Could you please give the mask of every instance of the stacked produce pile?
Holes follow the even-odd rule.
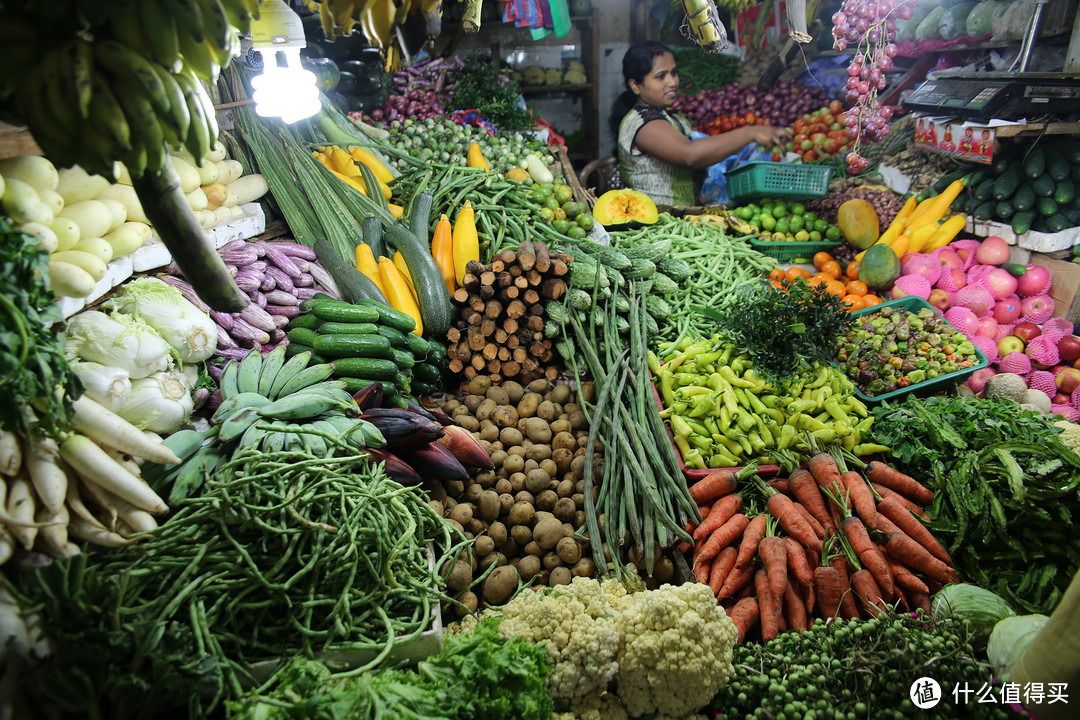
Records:
[[[679,98],[672,107],[685,113],[694,128],[701,131],[719,115],[745,116],[750,111],[770,125],[781,127],[790,126],[803,115],[829,105],[827,93],[821,87],[807,87],[797,80],[783,80],[767,90],[762,90],[754,85],[732,83],[714,88],[701,90],[692,95]]]

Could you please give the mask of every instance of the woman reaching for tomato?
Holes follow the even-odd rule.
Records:
[[[694,173],[737,153],[750,143],[771,147],[784,145],[791,137],[789,130],[759,125],[745,125],[720,134],[691,140],[691,126],[685,115],[670,108],[678,96],[679,78],[674,55],[668,47],[659,42],[648,41],[631,45],[623,59],[623,74],[627,89],[616,101],[612,116],[612,128],[616,133],[621,175],[624,185],[649,195],[656,203],[677,206],[692,206],[697,202]]]

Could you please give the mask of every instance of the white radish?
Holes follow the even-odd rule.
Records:
[[[51,288],[54,294],[61,297],[68,297],[79,298],[88,296],[93,290],[96,284],[94,277],[81,267],[67,262],[50,260],[48,271]]]
[[[80,516],[71,519],[68,530],[71,536],[87,542],[102,546],[115,548],[131,544],[134,540],[125,538],[120,535],[89,522]]]
[[[141,467],[136,463],[131,455],[126,454],[104,445],[98,445],[115,461],[136,477],[141,477]]]
[[[85,506],[79,493],[80,485],[86,487],[89,483],[84,480],[81,482],[69,482],[67,497],[66,499],[69,510],[79,517],[92,524],[97,526],[103,530],[109,529]],[[110,526],[115,523],[116,517],[114,513],[111,519]]]
[[[108,491],[84,480],[82,486],[92,498],[97,505],[109,512],[112,520],[108,526],[118,533],[122,524],[126,524],[132,531],[141,532],[152,532],[158,528],[158,524],[155,518],[149,513],[136,507],[127,501]]]
[[[46,553],[55,557],[71,557],[68,553],[68,527],[70,516],[66,506],[61,506],[59,511],[52,513],[45,509],[40,510],[35,518],[41,525],[38,537],[39,544]]]
[[[152,513],[168,513],[168,507],[160,497],[141,479],[134,476],[113,460],[99,447],[85,435],[71,434],[60,446],[61,457],[77,472],[83,477],[114,493],[138,507]]]
[[[33,520],[37,509],[33,490],[30,480],[23,473],[12,479],[9,485],[6,508],[9,515],[22,526],[12,526],[11,531],[18,541],[28,550],[32,548],[37,534],[37,528],[33,526]]]
[[[26,453],[24,461],[35,491],[47,511],[52,513],[58,512],[64,506],[69,478],[60,464],[59,449],[55,441],[47,437],[37,437],[33,449]]]
[[[167,447],[149,438],[140,430],[106,407],[84,395],[73,402],[74,415],[73,420],[74,427],[94,440],[124,453],[162,464],[180,464],[181,460]]]
[[[6,656],[8,652],[13,651],[21,657],[27,658],[30,647],[30,643],[28,631],[17,604],[14,599],[5,588],[0,588],[0,659],[4,660],[0,665],[6,665]]]
[[[0,474],[11,476],[17,476],[22,465],[22,452],[21,445],[17,437],[13,432],[5,430],[0,430]]]

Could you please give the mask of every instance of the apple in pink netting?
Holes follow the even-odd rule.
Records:
[[[963,265],[963,261],[955,251],[949,248],[944,248],[939,251],[938,260],[942,267],[948,269],[962,269]]]
[[[975,334],[993,339],[997,335],[998,323],[991,314],[986,316],[980,317],[978,321],[978,328]]]
[[[1025,344],[1030,343],[1030,341],[1041,334],[1041,328],[1035,323],[1028,321],[1023,321],[1014,325],[1013,334],[1022,340]]]
[[[999,324],[1010,324],[1015,322],[1021,315],[1021,306],[1019,301],[1008,298],[996,302],[992,309],[993,316],[997,320]]]
[[[1072,367],[1066,367],[1055,376],[1055,384],[1060,392],[1066,394],[1071,394],[1073,390],[1080,385],[1080,370]]]
[[[1067,405],[1071,403],[1071,395],[1059,392],[1053,396],[1051,400],[1052,404],[1059,405]]]
[[[1080,339],[1075,335],[1065,335],[1058,343],[1058,352],[1062,361],[1070,364],[1080,360]]]
[[[951,302],[949,295],[944,289],[936,288],[931,290],[928,298],[928,302],[940,311],[943,312],[949,309]]]
[[[1025,342],[1015,335],[1006,335],[999,339],[997,344],[999,355],[1002,357],[1012,352],[1023,352],[1025,348]]]

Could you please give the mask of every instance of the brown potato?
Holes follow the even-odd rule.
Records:
[[[548,398],[552,402],[561,404],[569,401],[572,397],[572,392],[570,386],[563,384],[556,384],[551,389]]]
[[[517,545],[524,547],[532,541],[532,533],[531,528],[526,525],[514,525],[511,529],[511,537]]]
[[[483,557],[493,552],[495,548],[495,544],[493,540],[490,536],[485,534],[477,537],[473,547],[474,552],[477,557]]]
[[[552,454],[552,450],[551,446],[545,444],[533,443],[528,449],[526,453],[526,458],[539,462],[544,460],[550,458]]]
[[[525,491],[525,485],[526,475],[522,472],[517,472],[510,475],[509,480],[511,482],[512,490],[515,494]]]
[[[578,442],[574,435],[569,432],[564,431],[555,435],[551,442],[553,448],[565,448],[572,451],[576,450],[578,447]]]
[[[509,520],[512,525],[529,525],[533,520],[535,513],[535,508],[531,503],[521,502],[517,502],[511,509],[509,515]]]
[[[555,406],[552,402],[545,400],[538,404],[536,413],[536,417],[544,421],[546,425],[555,420],[558,416]]]
[[[542,560],[543,566],[550,571],[563,565],[563,562],[556,552],[552,551],[553,552],[548,552],[543,555]]]
[[[574,492],[571,496],[576,508],[580,509],[584,507],[584,493]]]
[[[595,384],[592,380],[583,382],[582,382],[579,388],[579,396],[586,402],[591,403],[595,402]]]
[[[493,464],[496,469],[502,468],[504,462],[508,455],[505,450],[500,449],[493,452],[490,456]]]
[[[458,500],[453,497],[447,497],[443,500],[444,512],[445,517],[449,517],[450,513],[454,506],[458,505]]]
[[[464,532],[464,527],[460,523],[455,520],[451,518],[447,518],[446,522],[455,528],[459,532],[463,534]]]
[[[522,472],[524,471],[525,461],[524,457],[513,452],[516,448],[511,448],[511,452],[507,456],[503,463],[503,468],[512,474]]]
[[[535,494],[539,493],[547,489],[552,479],[550,474],[541,468],[537,468],[527,473],[525,483],[526,489]]]
[[[574,481],[569,479],[564,479],[558,483],[556,491],[557,495],[561,498],[566,498],[572,496],[574,493]]]
[[[538,522],[545,520],[549,520],[554,519],[554,515],[551,512],[547,511],[538,510],[534,518],[535,521]]]
[[[526,474],[540,467],[537,461],[526,458],[523,470]]]
[[[577,509],[576,505],[572,499],[564,497],[557,499],[553,506],[553,514],[560,520],[564,522],[573,523]],[[537,503],[541,505],[539,497]]]
[[[489,419],[480,421],[480,439],[489,442],[493,442],[500,438],[500,429],[497,424]]]
[[[523,395],[517,405],[517,412],[520,419],[533,418],[536,414],[537,408],[542,400],[541,396],[535,393],[530,392]]]
[[[441,405],[441,410],[448,415],[452,416],[455,409],[462,404],[455,398],[451,398]]]
[[[538,520],[533,529],[533,537],[543,550],[552,550],[562,538],[567,534],[562,522],[554,517],[550,519]]]
[[[457,599],[463,605],[454,605],[454,611],[458,617],[462,618],[477,611],[478,605],[478,599],[475,593],[471,591],[465,591],[459,595]]]
[[[563,537],[556,546],[555,552],[565,565],[574,565],[581,557],[581,549],[579,544],[573,537]]]
[[[541,572],[542,568],[540,559],[532,555],[524,555],[519,560],[518,569],[523,579],[527,581],[531,579]]]
[[[468,414],[454,416],[454,422],[458,425],[467,430],[474,433],[478,432],[480,428],[480,423],[476,418]]]
[[[483,396],[492,385],[490,377],[482,375],[477,375],[468,382],[467,389],[471,395],[479,396]]]
[[[575,430],[586,430],[589,426],[588,420],[585,414],[579,409],[568,412],[567,419],[571,427]]]
[[[477,517],[473,517],[469,522],[464,525],[466,529],[467,533],[471,533],[475,536],[482,534],[487,529],[487,523],[483,520]]]
[[[508,535],[506,526],[501,522],[495,521],[497,522],[490,523],[487,530],[487,534],[492,540],[497,548],[506,542]]]
[[[514,495],[515,503],[526,503],[531,506],[535,506],[535,496],[527,490],[522,490]]]
[[[500,513],[501,507],[498,493],[491,490],[485,490],[477,497],[477,507],[480,517],[487,522],[491,522],[496,520]]]
[[[450,518],[464,526],[473,518],[473,504],[465,502],[460,502],[450,510]]]
[[[455,498],[459,498],[464,492],[464,483],[459,480],[452,480],[444,482],[448,496]]]
[[[484,489],[478,482],[473,482],[467,486],[461,498],[463,502],[475,503]]]
[[[479,560],[477,567],[477,572],[481,574],[493,565],[497,566],[506,566],[508,563],[508,559],[506,555],[499,551],[496,551]]]
[[[496,441],[489,443],[489,447],[488,452],[489,455],[494,452],[504,450],[504,444],[500,441],[496,440]]]
[[[553,587],[563,585],[568,585],[572,580],[572,575],[569,569],[563,566],[552,569],[548,581],[548,586]]]
[[[552,436],[549,424],[546,420],[537,417],[535,418],[530,418],[526,420],[524,434],[532,441],[538,443],[547,443],[551,441]]]
[[[500,512],[500,516],[507,516],[515,501],[513,495],[508,492],[499,494]]]
[[[486,398],[481,394],[473,394],[465,397],[464,401],[464,405],[471,415],[475,416],[475,411]]]
[[[482,422],[487,419],[491,419],[493,414],[498,406],[493,400],[485,398],[479,405],[474,413],[475,417]]]
[[[575,563],[571,569],[571,574],[576,577],[591,577],[595,575],[596,571],[595,563],[591,557],[583,557]]]
[[[495,483],[497,479],[497,475],[494,471],[486,470],[477,474],[475,484],[484,489],[492,487]]]
[[[564,413],[568,416],[573,413],[582,411],[580,405],[576,401],[576,397],[574,401],[568,402],[563,404],[563,409]]]
[[[584,510],[576,510],[575,517],[573,523],[576,528],[581,528],[585,525],[586,521],[586,516]]]
[[[512,483],[505,477],[496,480],[493,488],[499,495],[512,492]]]
[[[527,554],[538,557],[543,555],[543,550],[535,540],[525,545],[523,552]]]
[[[516,405],[519,402],[525,391],[522,385],[515,381],[504,381],[501,387],[505,390],[508,396],[508,402]]]
[[[553,478],[557,476],[559,471],[558,466],[553,459],[548,458],[539,462],[540,469],[544,470],[549,476]]]
[[[431,508],[440,516],[444,516],[445,510],[442,502],[437,500],[429,500],[428,503]]]
[[[556,435],[563,432],[568,432],[572,429],[568,420],[564,414],[550,423],[551,430]]]
[[[519,444],[515,445],[509,445],[506,451],[510,457],[521,457],[523,463],[525,458],[526,448]]]
[[[501,428],[507,429],[512,428],[516,429],[518,418],[516,408],[506,405],[499,405],[492,414],[492,420]]]
[[[670,582],[674,577],[674,564],[671,559],[662,553],[658,553],[654,565],[653,576],[661,583]]]
[[[514,557],[518,557],[520,554],[520,549],[519,547],[512,537],[508,537],[506,541],[502,545],[497,548],[497,551],[507,558]]]
[[[509,400],[508,394],[504,388],[500,386],[492,386],[485,393],[486,398],[494,401],[499,405],[506,405]]]
[[[584,476],[586,461],[584,454],[579,455],[575,455],[570,464],[570,471],[580,478]]]
[[[550,391],[551,387],[551,382],[545,378],[538,378],[529,383],[527,387],[528,391],[542,395]]]
[[[578,479],[575,483],[575,488],[576,492],[580,493],[584,493],[585,487],[585,483],[584,479]]]
[[[536,500],[536,507],[541,510],[549,511],[553,511],[558,498],[557,494],[551,489],[546,489],[538,494]]]

